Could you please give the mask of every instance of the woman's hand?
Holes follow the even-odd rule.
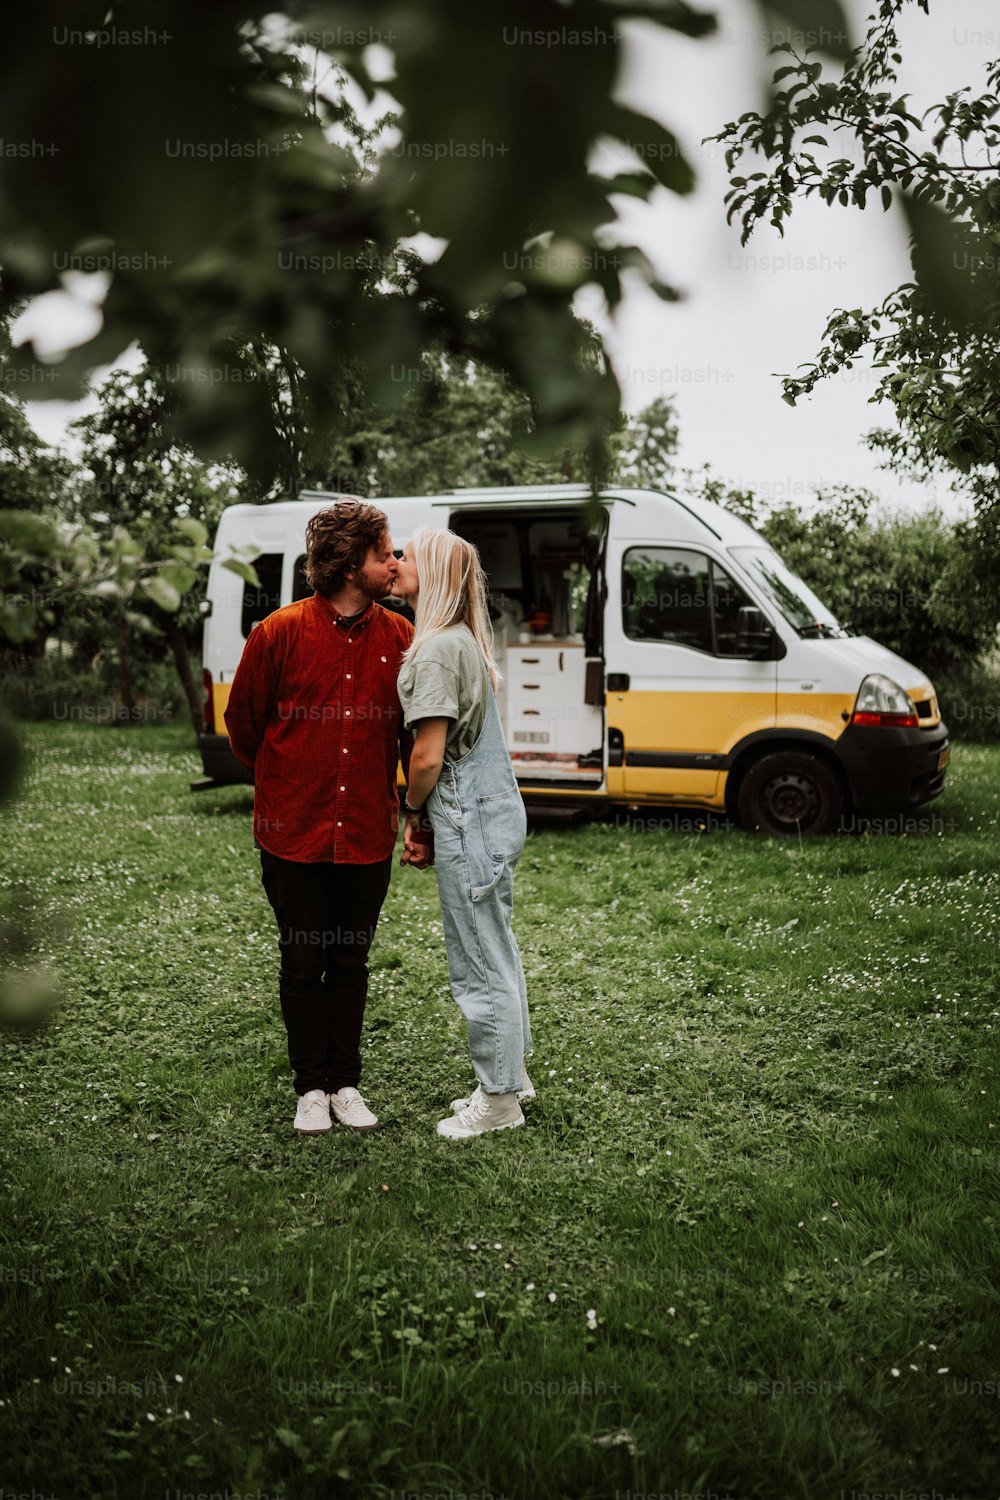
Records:
[[[404,851],[400,860],[400,865],[410,865],[419,869],[426,869],[434,865],[434,852],[433,831],[430,821],[424,813],[406,812],[404,831]]]

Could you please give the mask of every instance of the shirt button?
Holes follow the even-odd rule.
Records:
[[[339,827],[343,826],[341,821],[338,821],[337,826]]]
[[[349,708],[348,710],[345,710],[345,716],[350,716],[350,712]]]
[[[343,747],[343,749],[342,753],[348,753],[348,749],[347,747]]]
[[[346,786],[341,785],[340,790],[342,791],[346,791]]]
[[[351,675],[353,674],[347,673],[346,676],[346,680],[351,680]]]

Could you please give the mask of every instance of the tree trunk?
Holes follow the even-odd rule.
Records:
[[[125,609],[119,610],[117,626],[117,689],[119,701],[123,711],[120,723],[131,724],[135,722],[136,705],[132,681],[130,651],[130,628]]]
[[[171,648],[177,670],[188,704],[195,735],[201,735],[205,729],[202,702],[192,669],[190,656],[184,636],[176,616],[167,614],[165,632]]]

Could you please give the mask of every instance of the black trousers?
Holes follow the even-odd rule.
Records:
[[[360,1043],[368,986],[368,955],[390,880],[392,857],[371,865],[290,862],[261,848],[262,884],[277,918],[280,956],[279,992],[296,1092],[300,1095],[316,1088],[329,1093],[360,1084],[361,1071]]]

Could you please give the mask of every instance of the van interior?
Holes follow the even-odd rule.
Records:
[[[603,537],[578,510],[549,505],[536,511],[462,510],[451,513],[450,528],[477,547],[487,575],[498,665],[504,679],[497,699],[515,772],[522,784],[542,786],[598,784],[603,776],[604,730],[602,636],[603,578],[601,567]]]

